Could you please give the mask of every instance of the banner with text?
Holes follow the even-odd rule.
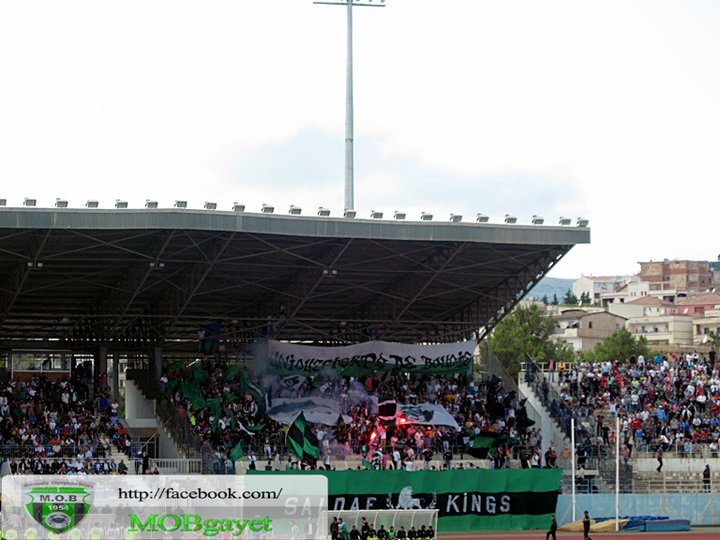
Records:
[[[356,376],[379,372],[392,371],[426,373],[456,373],[468,371],[471,367],[476,343],[472,340],[447,344],[425,345],[416,345],[379,341],[373,341],[341,347],[322,347],[301,345],[271,340],[255,344],[254,351],[256,358],[268,360],[271,371],[280,374],[318,375],[329,370],[348,376]]]
[[[562,469],[512,469],[500,470],[468,469],[443,471],[322,471],[296,474],[323,475],[328,478],[329,502],[329,518],[333,517],[333,511],[350,510],[437,509],[439,514],[438,529],[444,531],[513,530],[545,528],[556,510]],[[256,474],[274,474],[261,472]]]

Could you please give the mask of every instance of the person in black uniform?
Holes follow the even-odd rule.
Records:
[[[396,538],[399,540],[403,539],[407,539],[407,534],[404,528],[404,526],[401,526],[399,530],[398,530],[396,534]]]
[[[384,525],[381,524],[379,529],[377,531],[377,535],[376,535],[379,540],[387,540],[388,538],[388,532],[385,528]]]
[[[588,511],[584,511],[584,516],[582,521],[583,527],[584,540],[592,540],[590,536],[589,535],[590,531],[591,521],[589,517]]]
[[[556,534],[557,528],[557,524],[555,516],[551,516],[551,522],[549,531],[546,534],[546,540],[548,540],[552,537],[553,540],[557,540]]]

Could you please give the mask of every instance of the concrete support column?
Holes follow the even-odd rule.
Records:
[[[162,374],[162,347],[159,345],[155,345],[153,352],[153,357],[152,372],[157,381],[159,380]]]
[[[107,358],[107,345],[102,345],[98,347],[98,351],[95,357],[93,373],[93,386],[95,393],[99,387],[100,379],[101,374],[107,374],[108,367]]]
[[[120,372],[119,354],[115,353],[113,356],[112,367],[111,382],[110,380],[112,395],[112,399],[119,402],[119,370]]]

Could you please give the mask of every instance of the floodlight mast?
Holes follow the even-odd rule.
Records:
[[[346,79],[346,115],[345,138],[345,177],[344,210],[354,209],[354,122],[353,97],[353,64],[352,11],[353,7],[385,7],[383,0],[378,3],[374,3],[360,0],[332,1],[325,1],[315,0],[313,4],[347,6],[347,56]]]

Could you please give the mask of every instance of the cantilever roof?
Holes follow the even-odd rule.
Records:
[[[78,345],[104,343],[115,349],[152,343],[170,347],[197,342],[198,331],[212,322],[220,322],[221,336],[229,344],[241,344],[268,334],[281,339],[333,343],[357,342],[370,337],[401,342],[448,341],[485,335],[574,244],[590,242],[588,228],[466,223],[391,221],[171,209],[133,210],[0,208],[0,340],[11,343],[31,339]]]

